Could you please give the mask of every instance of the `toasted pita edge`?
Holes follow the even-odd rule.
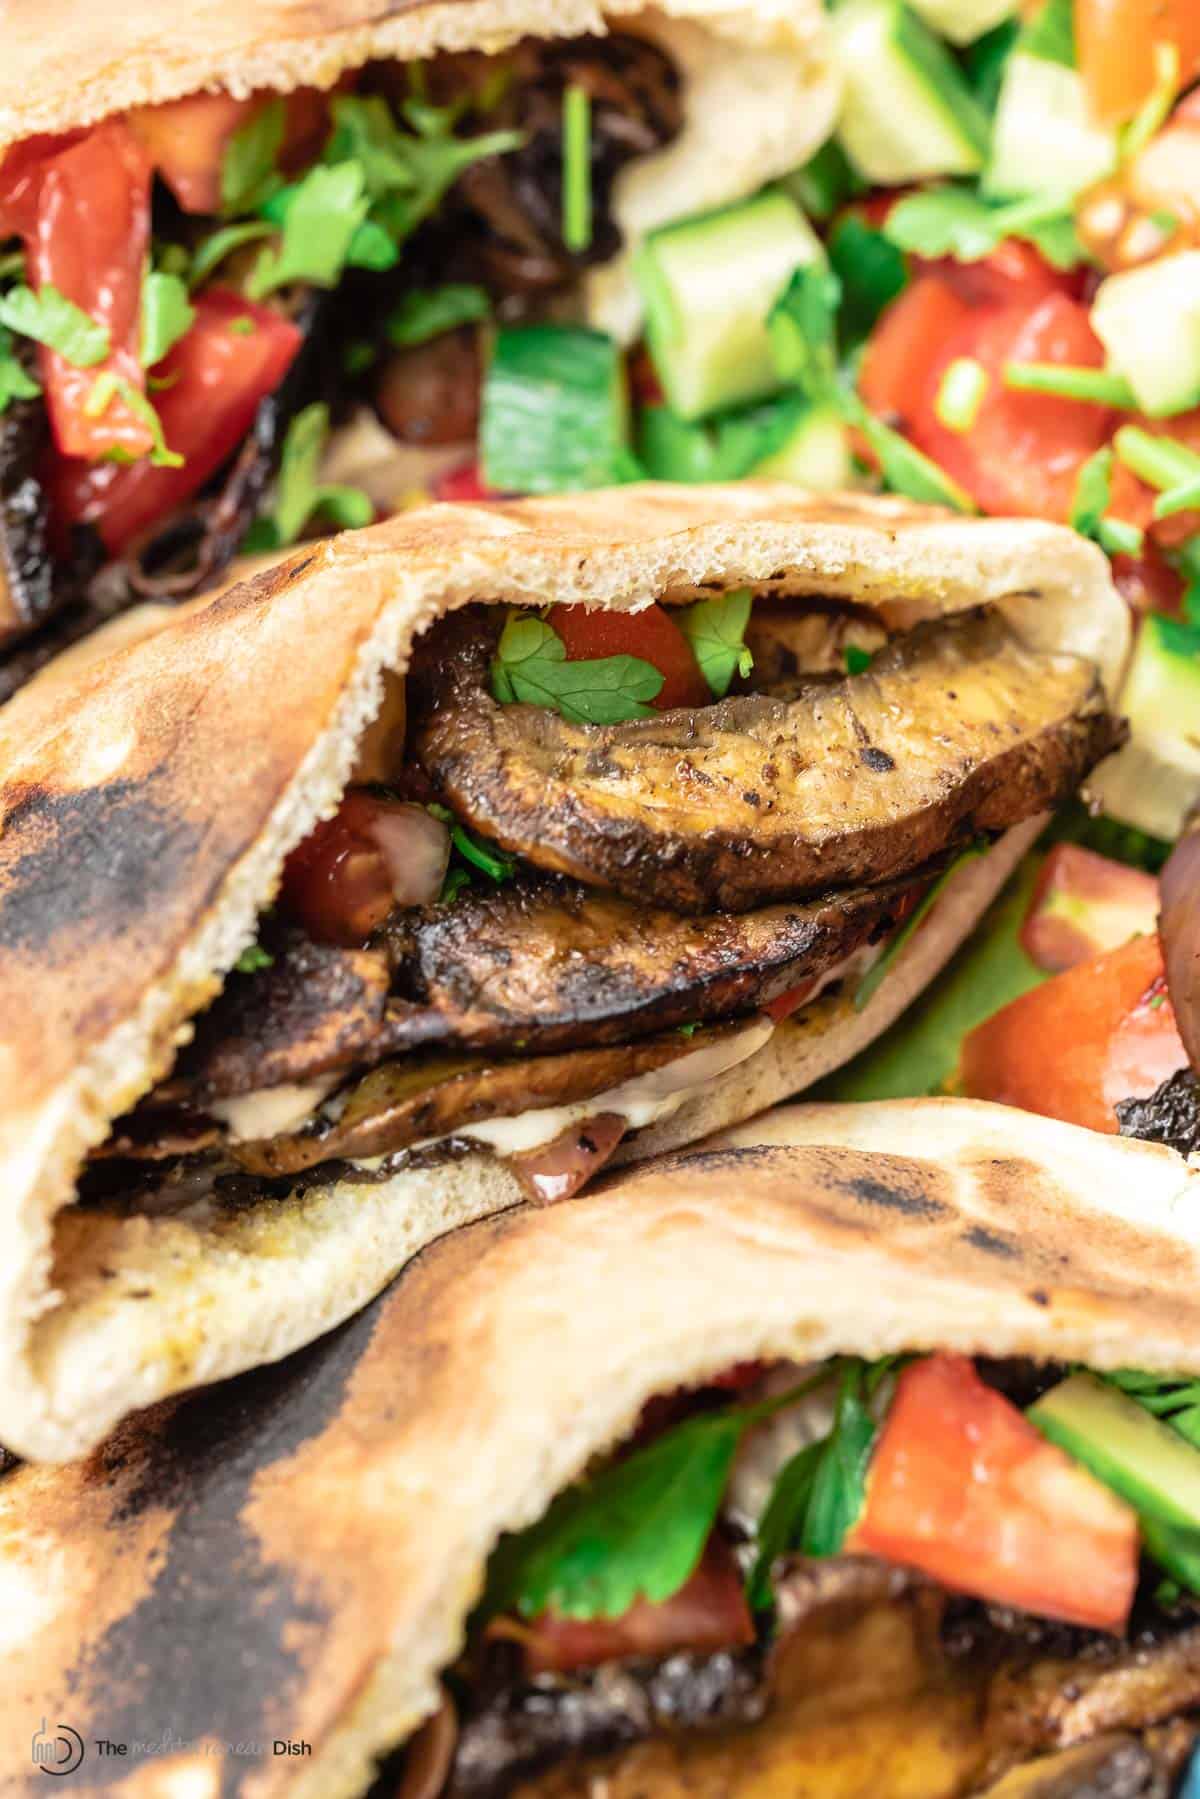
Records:
[[[77,1728],[129,1704],[128,1667],[168,1640],[174,1681],[205,1680],[213,1713],[187,1718],[196,1743],[123,1770],[122,1793],[166,1795],[223,1722],[264,1740],[285,1703],[287,1733],[312,1742],[312,1761],[246,1770],[256,1795],[330,1799],[365,1791],[375,1757],[405,1739],[436,1704],[438,1677],[458,1654],[491,1550],[502,1533],[535,1523],[558,1492],[631,1429],[648,1397],[705,1380],[738,1361],[936,1349],[1189,1372],[1200,1354],[1200,1175],[1172,1151],[977,1102],[926,1100],[863,1106],[788,1106],[693,1149],[628,1171],[566,1205],[517,1209],[446,1237],[417,1260],[362,1322],[312,1348],[286,1380],[265,1371],[158,1409],[127,1425],[90,1463],[17,1471],[0,1486],[0,1569],[19,1609],[0,1659],[0,1734],[27,1738],[30,1695],[73,1702]],[[212,1656],[268,1593],[294,1608],[286,1671],[269,1657]],[[195,1533],[213,1563],[197,1587]]]
[[[196,886],[193,923],[166,973],[118,961],[110,980],[124,1013],[101,1037],[86,1036],[95,1004],[74,1023],[53,939],[43,958],[0,959],[10,982],[10,1021],[0,1020],[0,1062],[13,1076],[0,1093],[0,1439],[23,1455],[61,1460],[95,1442],[113,1418],[74,1386],[63,1392],[50,1350],[65,1282],[54,1260],[52,1219],[68,1200],[84,1157],[121,1113],[166,1070],[189,1022],[255,934],[258,911],[273,898],[285,854],[333,809],[351,770],[356,740],[379,703],[384,667],[404,668],[413,638],[442,612],[486,596],[497,603],[542,604],[551,599],[627,608],[711,581],[756,585],[783,579],[815,592],[852,595],[887,608],[900,594],[944,614],[985,600],[1001,604],[1031,642],[1093,660],[1111,694],[1127,653],[1129,625],[1101,552],[1066,530],[1036,523],[955,519],[889,499],[808,497],[775,485],[689,490],[647,487],[482,507],[430,507],[313,549],[180,621],[0,712],[0,807],[48,766],[70,785],[97,744],[124,733],[138,754],[150,757],[164,727],[159,695],[210,665],[237,694],[251,681],[261,707],[254,728],[270,735],[272,702],[284,709],[290,684],[336,652],[347,669],[277,797],[239,794],[246,843],[227,864],[178,870],[181,887]],[[210,773],[243,753],[241,739],[200,713],[193,740],[175,719],[172,755],[154,766],[187,792],[186,765],[194,758]],[[29,1063],[28,1021],[42,994],[58,1008],[59,1032],[44,1048],[57,1078]],[[741,1083],[740,1116],[778,1096],[803,1069]],[[182,1382],[131,1368],[122,1407],[174,1389]],[[96,1369],[99,1386],[115,1394],[112,1369]],[[219,1365],[210,1345],[190,1365]],[[164,1226],[139,1220],[147,1245]],[[698,1129],[729,1118],[729,1110],[700,1118]],[[292,712],[277,727],[296,730]]]

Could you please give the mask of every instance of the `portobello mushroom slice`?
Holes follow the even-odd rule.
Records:
[[[352,1090],[334,1118],[323,1118],[287,1136],[230,1144],[230,1154],[248,1172],[269,1178],[298,1173],[336,1159],[365,1159],[391,1154],[471,1126],[532,1111],[584,1102],[685,1059],[693,1063],[699,1081],[742,1059],[747,1031],[755,1029],[744,1021],[697,1032],[691,1039],[675,1031],[640,1043],[573,1051],[562,1055],[496,1061],[474,1058],[393,1061],[371,1071]]]
[[[55,609],[60,600],[55,591],[54,572],[48,545],[48,501],[37,471],[47,434],[45,410],[40,398],[12,403],[0,423],[0,648],[36,629]]]
[[[430,633],[413,682],[416,755],[455,812],[484,834],[537,866],[680,912],[742,911],[800,894],[896,877],[978,834],[996,833],[1064,799],[1123,736],[1092,665],[1074,656],[1037,654],[1024,647],[1000,614],[984,607],[922,624],[886,645],[865,673],[838,679],[801,679],[785,697],[759,692],[613,726],[573,725],[549,709],[494,701],[488,675],[500,623],[480,607],[449,617]]]
[[[283,1083],[304,1083],[332,1070],[373,1064],[400,1051],[422,1048],[543,1051],[624,1041],[664,1029],[749,1011],[804,981],[817,979],[858,948],[896,926],[936,871],[925,870],[907,880],[744,914],[684,917],[553,877],[528,875],[501,889],[464,893],[452,905],[397,913],[368,950],[316,945],[295,928],[265,936],[272,963],[249,974],[234,974],[196,1029],[169,1078],[142,1105],[184,1102],[199,1105]]]

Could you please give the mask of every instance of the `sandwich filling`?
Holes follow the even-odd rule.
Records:
[[[758,1795],[786,1791],[1080,1799],[1101,1793],[1166,1799],[1195,1742],[1200,1701],[1200,1457],[1196,1384],[1187,1378],[919,1353],[870,1362],[847,1356],[813,1368],[743,1363],[704,1387],[651,1400],[628,1441],[593,1465],[537,1522],[497,1544],[461,1657],[447,1673],[442,1712],[408,1748],[401,1799],[496,1799],[503,1795]]]
[[[117,1125],[86,1173],[81,1195],[94,1203],[177,1210],[340,1178],[385,1179],[413,1159],[483,1150],[506,1159],[532,1197],[565,1197],[604,1164],[627,1134],[660,1121],[766,1045],[775,1030],[811,1029],[863,1010],[959,872],[1005,830],[1056,806],[1121,738],[1093,666],[1077,657],[1029,651],[998,607],[921,621],[890,637],[878,612],[789,593],[736,589],[620,615],[558,605],[541,614],[476,606],[444,618],[419,639],[407,678],[393,679],[340,807],[288,858],[277,903],[167,1079]]]

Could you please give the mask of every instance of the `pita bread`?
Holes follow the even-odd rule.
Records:
[[[437,1675],[457,1655],[490,1551],[502,1530],[528,1526],[595,1455],[623,1438],[652,1394],[702,1380],[740,1359],[937,1348],[1172,1370],[1200,1367],[1200,1176],[1172,1152],[968,1101],[867,1108],[788,1108],[729,1142],[650,1165],[560,1207],[518,1209],[442,1240],[417,1260],[379,1304],[292,1360],[155,1411],[122,1429],[91,1459],[64,1469],[22,1468],[0,1483],[0,1749],[13,1791],[41,1792],[28,1741],[43,1712],[84,1735],[173,1742],[124,1765],[85,1760],[72,1790],[141,1796],[292,1795],[333,1799],[365,1790],[375,1754],[404,1739],[437,1702]],[[273,1758],[275,1737],[307,1739],[312,1759]],[[225,1743],[268,1745],[257,1758],[224,1755]]]
[[[497,1162],[472,1157],[369,1186],[333,1185],[204,1225],[84,1212],[69,1205],[82,1160],[118,1117],[166,1071],[194,1016],[256,933],[257,914],[273,897],[284,857],[335,804],[352,768],[356,739],[380,702],[383,667],[405,668],[412,639],[442,612],[475,600],[542,605],[549,599],[627,609],[710,582],[856,596],[903,620],[995,601],[1034,645],[1075,651],[1094,662],[1111,692],[1127,651],[1129,624],[1101,553],[1068,530],[1032,523],[960,520],[885,498],[811,499],[771,485],[701,490],[647,486],[553,500],[425,509],[317,546],[107,656],[21,694],[0,713],[0,1437],[22,1455],[59,1459],[84,1452],[127,1410],[288,1352],[364,1304],[432,1234],[516,1200],[517,1186]],[[876,1035],[951,953],[1038,828],[1033,820],[971,866],[861,1015],[839,1001],[820,1002],[628,1152],[644,1156],[750,1115],[825,1073]]]
[[[285,92],[302,85],[326,88],[371,58],[417,60],[445,51],[480,50],[498,55],[524,35],[558,38],[617,30],[647,35],[670,54],[683,79],[684,123],[674,143],[626,168],[614,192],[614,216],[624,235],[625,252],[588,278],[586,302],[591,321],[628,343],[636,334],[641,308],[629,271],[629,252],[646,231],[674,217],[741,199],[803,164],[834,127],[838,96],[819,0],[620,0],[334,0],[184,0],[172,10],[168,31],[156,0],[126,0],[119,8],[97,7],[84,0],[47,0],[35,32],[8,27],[0,67],[0,150],[29,135],[88,125],[134,106],[167,101],[205,89],[226,89],[240,96],[260,87]]]

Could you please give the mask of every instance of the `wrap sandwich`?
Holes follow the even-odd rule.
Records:
[[[1057,804],[1122,736],[1106,699],[1126,653],[1127,618],[1096,549],[1056,526],[958,520],[886,499],[807,500],[776,486],[703,490],[638,487],[574,498],[426,509],[318,546],[120,650],[18,696],[0,718],[0,1101],[6,1253],[0,1261],[0,1443],[52,1460],[82,1453],[131,1408],[288,1352],[359,1308],[431,1236],[525,1196],[565,1198],[603,1165],[691,1142],[810,1084],[877,1036],[945,962]]]
[[[374,1308],[290,1360],[153,1411],[72,1467],[15,1469],[0,1482],[0,1582],[6,1597],[0,1716],[6,1791],[42,1792],[30,1732],[85,1746],[71,1790],[126,1795],[475,1796],[760,1799],[773,1795],[1167,1799],[1193,1747],[1200,1697],[1195,1414],[1200,1226],[1196,1173],[1174,1152],[970,1101],[789,1109],[712,1146],[627,1172],[565,1206],[520,1209],[453,1234],[424,1252]],[[403,1746],[372,1787],[377,1756]]]
[[[6,697],[54,655],[133,604],[167,605],[216,586],[240,550],[270,553],[322,528],[372,522],[431,486],[479,492],[474,463],[484,366],[505,386],[483,426],[498,449],[484,475],[497,490],[548,491],[626,479],[626,353],[639,334],[642,311],[629,260],[645,233],[690,214],[742,204],[805,160],[830,130],[837,101],[815,0],[602,5],[601,0],[340,0],[252,5],[183,0],[166,21],[159,7],[55,0],[33,29],[11,16],[0,27],[0,697]],[[791,201],[781,194],[765,205],[767,306],[817,241]],[[544,417],[544,456],[530,411],[561,373],[569,430]],[[530,471],[507,467],[505,451],[532,443]]]

